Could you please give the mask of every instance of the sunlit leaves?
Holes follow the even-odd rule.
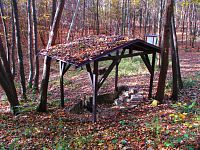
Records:
[[[158,105],[158,101],[157,100],[153,100],[151,104],[154,108],[155,107]]]

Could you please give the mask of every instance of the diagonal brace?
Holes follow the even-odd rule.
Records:
[[[90,78],[91,84],[93,84],[93,74],[90,64],[86,64],[86,69]]]
[[[147,68],[151,75],[152,73],[153,75],[153,69],[150,63],[149,58],[147,54],[143,55],[140,55]]]
[[[110,73],[118,62],[118,59],[117,59],[113,60],[113,61],[102,77],[99,81],[98,87],[98,91],[102,85],[103,84]]]

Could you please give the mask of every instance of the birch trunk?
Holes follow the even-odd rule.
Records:
[[[16,44],[18,52],[18,61],[20,69],[20,75],[21,89],[22,95],[25,100],[26,98],[26,88],[25,75],[24,71],[23,56],[21,44],[21,38],[20,31],[19,22],[18,11],[17,2],[16,0],[12,0],[12,4],[14,15],[15,28]]]
[[[38,46],[38,41],[37,41],[38,39],[37,34],[38,36],[37,31],[38,33],[37,28],[37,20],[36,13],[35,4],[35,0],[32,0],[32,10],[33,26],[33,47],[35,54],[35,70],[34,79],[34,83],[33,88],[36,90],[38,90],[39,78],[39,62],[38,53],[38,49],[37,44]]]
[[[28,0],[27,4],[28,16],[28,46],[29,62],[29,73],[28,84],[29,88],[32,88],[33,76],[33,69],[34,71],[33,64],[33,57],[32,50],[33,52],[32,43],[33,45],[32,41],[33,43],[32,32],[32,26],[31,11],[31,0]]]
[[[47,110],[47,93],[48,85],[50,70],[51,59],[50,58],[46,56],[44,60],[44,63],[43,74],[41,86],[40,93],[40,101],[39,105],[37,109],[37,111],[42,112],[46,112]],[[49,35],[49,41],[48,39],[47,49],[52,45],[56,44],[55,43],[57,33],[59,26],[59,22],[60,24],[61,17],[65,2],[65,0],[60,0],[58,4],[54,18],[53,24]]]

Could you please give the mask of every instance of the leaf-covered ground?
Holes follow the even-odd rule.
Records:
[[[48,94],[48,113],[37,113],[35,110],[38,103],[37,99],[38,95],[29,90],[29,98],[27,102],[21,100],[21,114],[17,116],[13,116],[9,111],[8,101],[1,90],[0,111],[0,145],[1,149],[110,149],[122,149],[126,150],[145,149],[200,149],[200,59],[199,61],[200,53],[195,49],[188,52],[181,50],[180,54],[181,68],[185,88],[181,91],[178,103],[172,104],[170,99],[171,75],[171,71],[169,68],[165,102],[167,103],[156,106],[151,105],[152,100],[147,100],[147,96],[149,79],[149,75],[144,73],[130,76],[121,76],[118,83],[138,88],[141,93],[146,97],[143,101],[139,103],[137,107],[131,109],[125,108],[117,108],[112,105],[105,104],[98,106],[98,123],[92,124],[92,114],[86,111],[81,114],[77,114],[69,113],[68,108],[81,99],[86,95],[91,95],[91,90],[87,74],[83,69],[77,73],[72,70],[65,77],[65,109],[59,108],[59,74],[57,64],[52,64],[51,76]],[[113,77],[111,76],[100,92],[103,93],[113,91]],[[155,81],[159,78],[156,72]],[[156,81],[153,85],[157,85]],[[154,94],[156,89],[155,87]]]

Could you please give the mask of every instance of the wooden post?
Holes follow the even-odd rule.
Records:
[[[150,80],[150,84],[149,93],[148,97],[151,98],[152,98],[152,94],[153,84],[154,75],[155,63],[156,54],[155,51],[152,55],[152,70]]]
[[[96,106],[97,108],[96,104],[98,89],[98,61],[95,61],[94,63],[93,78],[93,122],[96,122],[97,119],[96,114]]]
[[[63,79],[63,69],[65,64],[60,61],[59,63],[60,67],[60,85],[61,99],[61,106],[63,109],[64,105],[64,92]]]
[[[66,65],[66,63],[61,61],[59,61],[60,69],[60,85],[61,99],[61,107],[64,108],[64,93],[63,78],[64,75],[70,67],[72,65],[68,64],[70,65]]]
[[[118,89],[118,72],[119,62],[119,58],[118,60],[119,56],[119,51],[116,52],[117,60],[115,71],[115,90],[117,93]]]

